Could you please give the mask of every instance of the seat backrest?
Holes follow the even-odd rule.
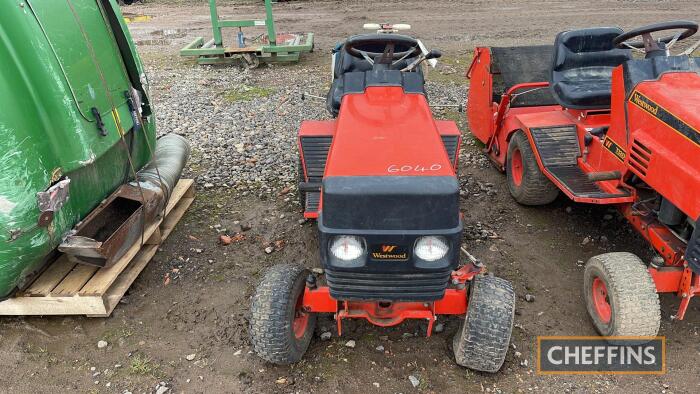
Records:
[[[616,49],[612,42],[615,37],[623,32],[620,28],[602,27],[568,31],[557,34],[555,41],[550,81],[550,88],[554,97],[562,106],[579,109],[605,108],[610,106],[610,88],[613,68],[632,58],[630,49]]]

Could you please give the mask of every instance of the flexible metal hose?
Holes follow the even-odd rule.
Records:
[[[176,134],[168,134],[157,140],[153,159],[137,173],[137,180],[140,182],[147,182],[160,187],[165,191],[166,202],[169,198],[173,189],[177,183],[185,166],[190,153],[190,148],[189,144],[185,138]]]

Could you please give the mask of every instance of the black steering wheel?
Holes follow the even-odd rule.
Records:
[[[674,21],[658,23],[636,28],[621,34],[613,39],[613,45],[617,48],[644,48],[648,52],[652,50],[665,49],[669,49],[664,45],[678,41],[683,40],[695,34],[698,30],[698,24],[691,21],[678,20],[680,21]],[[669,30],[678,30],[685,29],[682,33],[669,36],[656,40],[651,37],[651,33]],[[628,42],[628,40],[642,35],[642,41],[638,41]],[[664,43],[663,49],[657,44]]]
[[[350,37],[344,44],[345,51],[352,56],[358,58],[371,60],[380,55],[387,62],[419,55],[421,50],[417,40],[411,37],[403,35],[382,33],[380,34],[369,34]]]

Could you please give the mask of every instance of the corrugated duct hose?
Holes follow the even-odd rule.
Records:
[[[167,134],[157,140],[153,159],[137,173],[137,181],[145,183],[149,183],[163,190],[165,194],[164,202],[167,204],[173,189],[177,183],[185,166],[190,153],[190,147],[188,141],[182,136],[175,134]]]

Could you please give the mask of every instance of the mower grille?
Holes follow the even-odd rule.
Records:
[[[307,192],[306,195],[305,211],[308,212],[317,212],[319,209],[321,193],[319,192]]]
[[[403,301],[433,301],[443,298],[449,279],[451,270],[427,273],[365,273],[349,272],[326,269],[325,273],[326,281],[330,289],[330,293],[333,298],[341,300]]]
[[[325,172],[326,161],[333,137],[331,136],[315,136],[311,137],[301,137],[302,154],[306,168],[306,175],[308,178],[308,182],[320,182]]]
[[[629,164],[640,176],[645,177],[647,174],[647,169],[648,169],[652,153],[652,151],[640,142],[635,140],[632,145],[630,152]]]
[[[458,146],[459,140],[459,136],[455,135],[443,135],[441,137],[449,158],[454,167],[456,160],[456,154]]]

